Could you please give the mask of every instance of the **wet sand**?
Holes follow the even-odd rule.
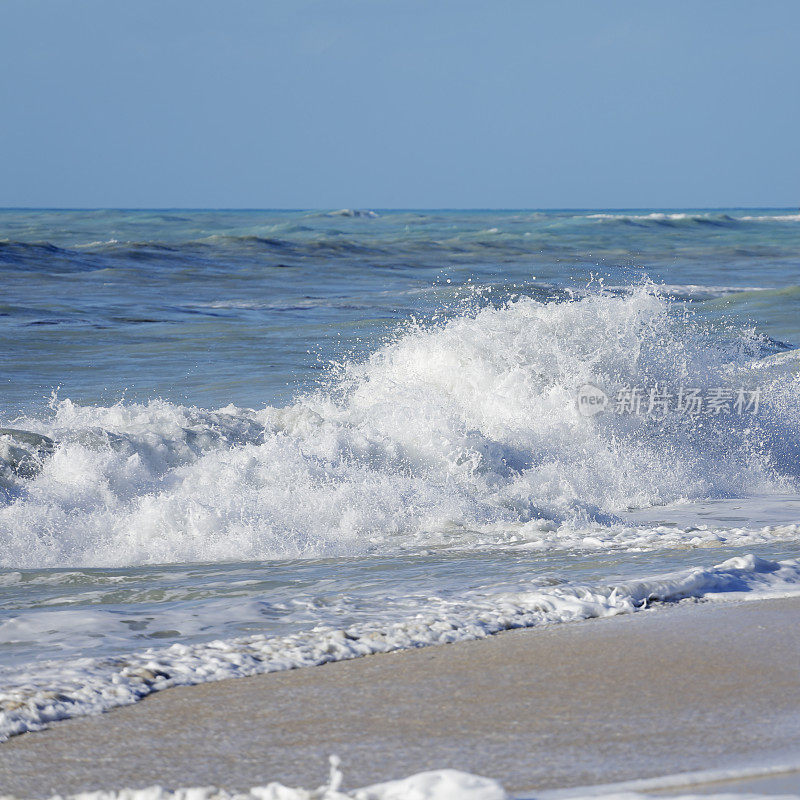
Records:
[[[617,782],[678,773],[800,761],[800,598],[729,604],[695,604],[541,629],[509,632],[484,640],[374,656],[311,668],[168,690],[101,716],[66,720],[42,732],[24,734],[0,745],[0,792],[28,798],[100,788],[214,785],[240,790],[274,781],[313,789],[325,780],[328,754],[340,755],[347,789],[430,769],[451,767],[499,779],[511,793]]]

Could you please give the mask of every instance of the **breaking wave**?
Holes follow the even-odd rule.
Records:
[[[410,325],[365,361],[337,365],[324,387],[286,407],[200,409],[160,401],[99,407],[54,400],[51,415],[4,420],[2,424],[53,440],[45,455],[9,434],[0,456],[0,563],[8,568],[346,556],[402,550],[409,547],[456,545],[548,537],[548,547],[573,544],[575,527],[592,525],[600,542],[614,547],[620,512],[679,500],[791,491],[797,486],[800,416],[796,375],[753,368],[761,357],[781,350],[768,341],[710,331],[644,287],[626,296],[598,294],[556,304],[524,298],[429,327]],[[589,419],[577,413],[575,389],[589,381],[612,393],[621,386],[751,386],[756,377],[764,399],[758,415],[659,419],[611,414]]]
[[[766,215],[750,215],[736,216],[726,213],[709,211],[700,213],[680,212],[658,212],[631,214],[606,212],[586,215],[585,219],[600,221],[642,226],[680,227],[691,226],[715,226],[719,227],[736,226],[742,223],[765,222],[800,222],[800,214],[793,213]]]
[[[602,213],[587,215],[586,219],[640,225],[655,225],[671,227],[676,227],[682,225],[700,225],[719,226],[734,225],[738,223],[739,219],[724,213],[687,213],[683,212],[677,213],[654,212],[646,214],[636,214]]]

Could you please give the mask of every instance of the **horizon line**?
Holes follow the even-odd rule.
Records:
[[[232,212],[327,212],[345,210],[395,213],[412,211],[441,212],[477,212],[481,211],[496,212],[568,212],[591,211],[676,211],[695,210],[699,211],[742,210],[781,210],[792,211],[800,208],[800,204],[787,206],[738,205],[732,206],[617,206],[535,207],[440,207],[409,206],[405,207],[356,206],[332,207],[327,206],[313,207],[277,207],[151,206],[0,206],[0,212],[7,211],[137,211]]]

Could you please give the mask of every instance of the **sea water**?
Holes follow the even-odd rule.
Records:
[[[619,613],[644,613],[653,603],[723,601],[800,593],[800,214],[790,210],[550,211],[0,211],[0,738],[38,728],[58,718],[103,711],[169,686],[232,677]],[[602,413],[587,415],[578,400],[586,385],[607,397]],[[689,412],[678,403],[691,390],[704,404]]]

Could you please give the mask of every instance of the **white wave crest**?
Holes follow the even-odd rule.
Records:
[[[746,221],[769,222],[800,222],[800,214],[796,213],[794,214],[770,215],[744,216],[738,219]]]
[[[363,363],[344,364],[326,389],[283,408],[202,410],[161,402],[83,408],[66,400],[55,403],[52,417],[15,419],[12,425],[53,438],[56,448],[32,478],[4,472],[5,501],[0,508],[0,565],[13,568],[353,555],[447,542],[484,541],[494,531],[614,522],[625,509],[695,498],[792,491],[797,474],[798,410],[797,378],[783,371],[765,390],[759,418],[706,418],[698,424],[612,415],[590,421],[576,412],[575,389],[588,382],[603,386],[673,384],[678,378],[707,387],[750,378],[754,351],[747,342],[718,341],[687,320],[671,315],[667,302],[642,289],[627,297],[598,295],[571,302],[543,304],[527,298],[427,329],[412,327]]]
[[[347,208],[328,212],[324,216],[334,217],[367,218],[377,218],[379,215],[375,212],[371,210],[352,209]]]
[[[645,214],[606,213],[600,213],[585,215],[586,219],[606,221],[645,223],[651,222],[664,224],[677,223],[735,224],[739,222],[800,222],[800,214],[754,215],[733,216],[727,213],[713,212],[698,213],[680,212],[652,212]]]

